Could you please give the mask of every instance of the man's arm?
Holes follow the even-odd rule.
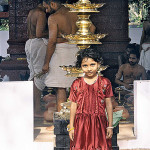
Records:
[[[39,38],[48,38],[48,31],[44,30],[46,29],[46,27],[47,22],[46,15],[44,12],[40,11],[39,11],[37,19],[36,30],[36,37]]]
[[[116,73],[115,83],[117,83],[119,85],[125,86],[125,88],[130,89],[132,89],[132,86],[128,84],[123,82],[123,81],[120,80],[123,74],[123,71],[125,67],[125,64],[124,64],[122,65],[121,65],[119,69],[117,75]]]
[[[147,80],[147,77],[145,68],[143,66],[142,73],[142,80]]]
[[[45,60],[45,62],[42,70],[44,73],[48,72],[49,68],[49,63],[54,52],[56,47],[57,35],[58,30],[57,27],[57,23],[54,16],[52,15],[51,15],[48,20],[49,35],[49,39],[47,49]]]
[[[119,85],[123,85],[124,87],[124,83],[120,80],[123,74],[123,71],[124,65],[121,65],[119,68],[119,69],[116,75],[115,82],[116,83]]]

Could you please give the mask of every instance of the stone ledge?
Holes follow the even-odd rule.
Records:
[[[15,60],[12,60],[8,61],[3,61],[0,65],[0,70],[28,70],[28,65],[26,60],[18,60],[20,61]]]

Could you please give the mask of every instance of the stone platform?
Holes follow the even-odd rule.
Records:
[[[50,131],[46,130],[46,128],[54,124],[52,123],[54,122],[47,122],[43,120],[45,119],[41,118],[35,118],[34,121],[34,142],[53,142],[54,148],[56,144],[55,140],[56,142],[56,135],[54,135],[54,131]],[[119,134],[117,136],[117,140],[122,140],[126,139],[127,140],[132,139],[136,138],[135,137],[133,133],[133,124],[130,123],[130,124],[121,123],[119,126]],[[122,150],[121,148],[118,149]]]

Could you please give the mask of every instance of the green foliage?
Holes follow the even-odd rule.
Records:
[[[145,7],[149,7],[150,3],[150,1],[148,0],[128,0],[129,4],[135,4],[140,5],[142,3],[145,5],[147,6]]]
[[[4,5],[8,4],[8,0],[0,0],[0,5]]]
[[[9,29],[9,23],[8,19],[0,19],[0,31],[10,30]]]
[[[150,0],[129,0],[129,21],[130,21],[129,25],[133,25],[135,28],[135,26],[138,27],[142,27],[142,22],[146,19],[147,13],[147,9],[150,5]]]

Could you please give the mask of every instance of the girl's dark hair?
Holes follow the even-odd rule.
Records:
[[[78,53],[77,57],[76,66],[77,68],[81,68],[81,64],[83,59],[86,58],[91,58],[96,62],[100,62],[101,64],[102,60],[102,57],[101,59],[100,54],[97,50],[90,48],[88,49],[80,50]]]

